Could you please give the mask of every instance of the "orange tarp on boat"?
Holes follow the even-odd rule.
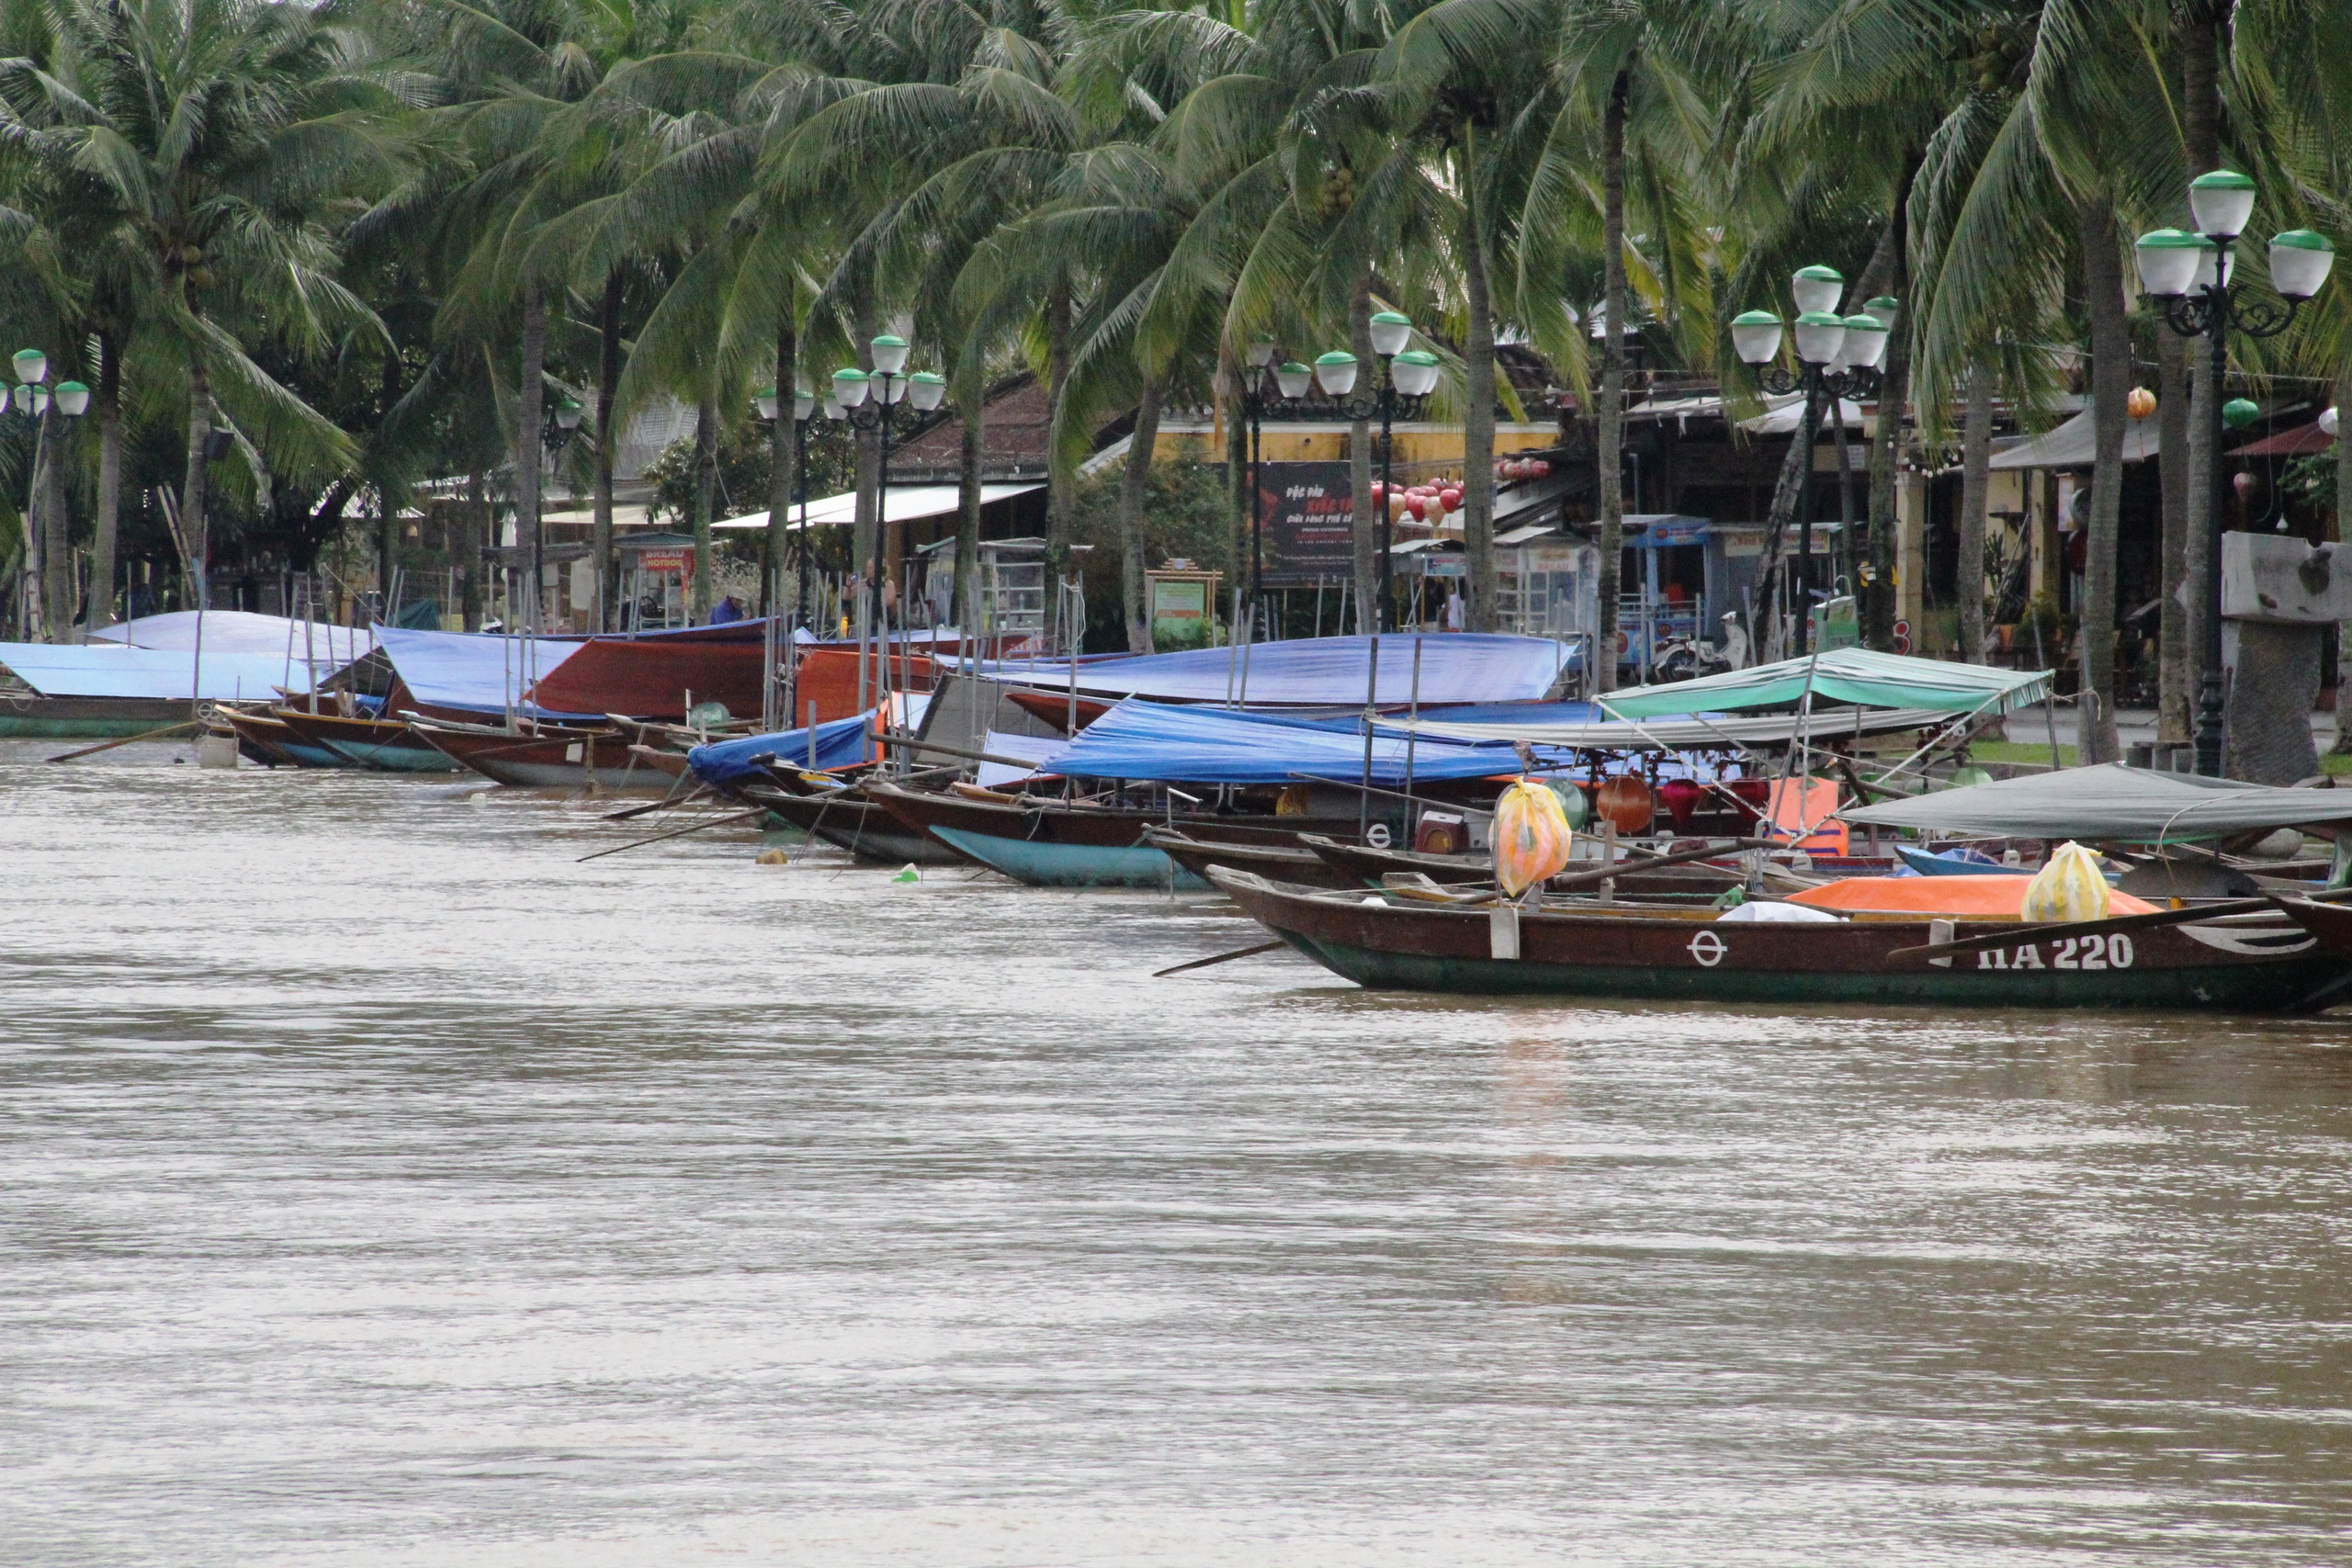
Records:
[[[1849,852],[1848,826],[1835,818],[1838,806],[1838,789],[1835,780],[1772,780],[1767,813],[1770,837],[1792,840],[1807,852],[1841,856]]]
[[[1998,874],[1980,875],[1848,878],[1792,896],[1788,902],[1843,912],[1883,912],[1973,919],[2018,919],[2031,877]],[[2109,916],[2154,912],[2157,908],[2130,895],[2110,890],[2108,908]]]

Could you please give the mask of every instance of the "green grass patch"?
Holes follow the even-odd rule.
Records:
[[[1972,743],[1968,753],[1974,761],[2049,766],[2053,750],[2047,742],[1997,741],[1978,740]],[[2063,745],[2056,749],[2061,766],[2075,766],[2075,748]]]

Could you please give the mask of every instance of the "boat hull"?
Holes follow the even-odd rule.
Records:
[[[220,718],[230,727],[247,759],[267,767],[289,766],[298,768],[336,770],[355,767],[349,760],[299,735],[281,721],[271,716],[223,708],[218,711]]]
[[[1052,887],[1128,887],[1171,891],[1207,891],[1211,884],[1182,867],[1161,850],[1146,846],[1114,847],[1001,838],[953,828],[933,827],[932,834],[971,860],[1030,886]]]
[[[629,765],[627,744],[616,735],[570,730],[512,734],[495,731],[451,730],[419,725],[414,731],[458,763],[503,784],[520,788],[585,789],[593,785],[598,793],[662,795],[668,792],[673,781],[658,771]]]
[[[0,739],[96,739],[130,738],[189,721],[191,705],[186,700],[81,697],[33,697],[21,700],[0,699]]]
[[[1304,954],[1363,987],[1478,995],[1545,995],[1714,1003],[2065,1009],[2173,1009],[2244,1013],[2312,1011],[2352,998],[2352,964],[2291,920],[2169,926],[2098,938],[2044,934],[1985,952],[1965,952],[1942,960],[1900,951],[1930,944],[1927,920],[1860,920],[1825,924],[1724,923],[1702,913],[1664,910],[1496,912],[1495,908],[1415,907],[1291,889],[1246,874],[1217,872],[1213,879],[1253,917]],[[1998,922],[1961,922],[1959,939],[1999,933]],[[1498,937],[1502,924],[1512,927],[1511,943]],[[2096,967],[2083,964],[2097,941]],[[1515,943],[1521,957],[1497,956]]]
[[[282,707],[271,715],[297,738],[344,758],[353,764],[372,771],[447,774],[456,771],[457,764],[450,757],[420,737],[407,723],[304,712]]]
[[[740,789],[741,797],[811,838],[843,850],[862,861],[884,864],[956,865],[968,863],[964,857],[926,836],[909,829],[873,803],[842,794],[824,795],[797,795],[771,785],[752,784]]]
[[[1251,844],[1203,842],[1181,833],[1148,829],[1145,839],[1206,886],[1207,869],[1214,864],[1251,872],[1272,880],[1334,889],[1361,887],[1365,885],[1353,875],[1330,865],[1306,848]]]

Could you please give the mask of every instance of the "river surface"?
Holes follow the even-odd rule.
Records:
[[[751,831],[726,828],[580,864],[650,826],[599,821],[615,804],[375,775],[202,772],[153,745],[57,768],[17,742],[0,747],[0,1554],[6,1564],[1558,1564],[2304,1563],[2352,1562],[2352,1021],[1794,1011],[1439,998],[1365,993],[1285,953],[1156,981],[1150,971],[1258,939],[1215,897],[1036,892],[951,870],[907,886],[825,852],[759,867]]]

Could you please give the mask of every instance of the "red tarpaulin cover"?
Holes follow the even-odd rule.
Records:
[[[533,694],[537,705],[559,712],[626,715],[636,717],[683,721],[689,691],[695,704],[718,700],[738,718],[757,718],[763,711],[762,646],[758,640],[725,641],[666,637],[656,640],[592,639],[539,681]]]

